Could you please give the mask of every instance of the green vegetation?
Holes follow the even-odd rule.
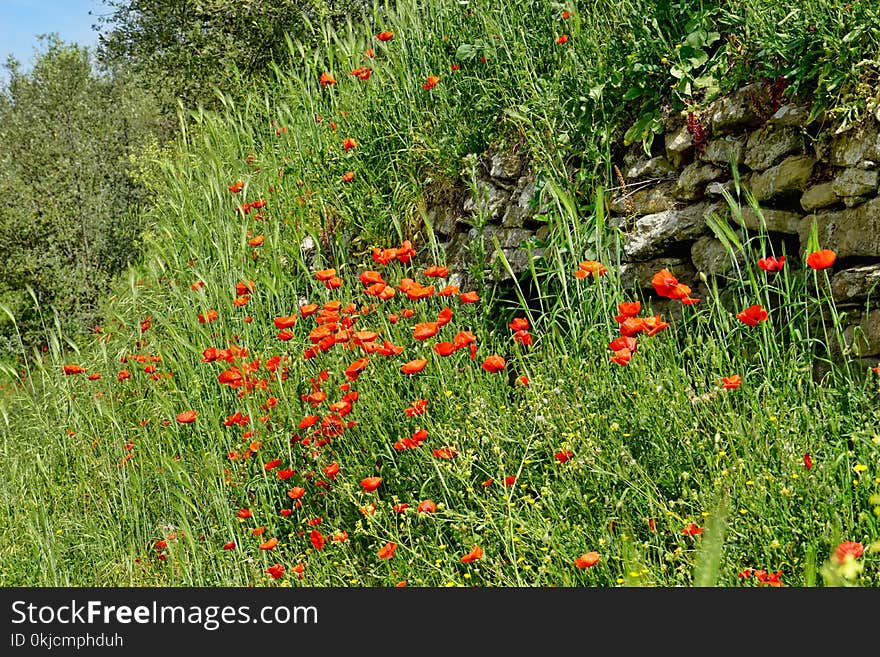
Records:
[[[673,300],[666,326],[638,330],[628,360],[608,347],[621,334],[620,303],[639,301],[638,317],[653,317],[657,298],[635,298],[619,285],[619,237],[605,222],[603,195],[616,146],[636,121],[646,129],[627,138],[649,146],[661,109],[674,112],[748,80],[790,75],[788,89],[809,94],[848,121],[869,110],[880,26],[872,3],[803,2],[795,11],[768,3],[630,2],[597,7],[526,2],[396,3],[334,27],[315,23],[314,40],[291,41],[290,55],[261,86],[225,90],[216,109],[186,113],[174,152],[154,155],[144,180],[155,200],[144,221],[143,254],[102,300],[102,332],[75,336],[46,322],[46,352],[24,351],[3,398],[0,577],[6,585],[116,585],[469,586],[879,585],[880,432],[875,374],[843,366],[812,376],[839,339],[825,271],[807,267],[792,254],[781,271],[767,272],[756,264],[767,248],[762,235],[724,234],[746,263],[724,298],[716,291],[691,306]],[[538,308],[496,300],[491,289],[477,289],[479,300],[437,294],[447,281],[426,276],[426,266],[446,264],[422,211],[426,196],[467,177],[464,155],[517,144],[526,149],[541,182],[535,201],[552,207],[547,249],[532,273]],[[364,271],[377,271],[396,294],[387,300],[365,293]],[[736,313],[755,303],[768,311],[767,319],[749,327]],[[605,275],[576,278],[574,273],[585,259],[605,263]],[[435,337],[415,338],[414,327],[443,319]],[[837,545],[858,542],[858,557],[834,558]],[[436,288],[424,298],[401,283],[407,278]],[[407,376],[400,368],[415,358],[427,361],[424,370]],[[442,357],[434,346],[457,340],[457,349]],[[495,248],[475,240],[475,258]],[[503,370],[491,368],[493,354],[504,358]],[[382,478],[375,490],[364,490],[369,477]],[[732,213],[749,201],[731,196]]]
[[[0,300],[12,316],[0,318],[0,357],[7,359],[46,343],[46,330],[58,328],[62,335],[74,335],[93,328],[99,320],[98,299],[121,272],[139,256],[144,207],[148,204],[148,193],[137,177],[142,167],[135,158],[162,135],[160,115],[148,95],[141,93],[121,75],[99,75],[94,71],[88,50],[50,38],[31,71],[23,73],[15,61],[7,63],[7,84],[0,96],[0,190],[5,202],[0,207]]]

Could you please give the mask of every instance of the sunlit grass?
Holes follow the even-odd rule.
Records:
[[[622,28],[622,13],[575,10],[575,22],[534,3],[510,3],[517,12],[430,4],[423,16],[406,4],[375,23],[329,34],[320,52],[294,51],[296,66],[279,66],[275,83],[237,102],[227,98],[225,113],[196,115],[177,152],[160,161],[149,253],[108,298],[102,330],[79,344],[47,329],[47,349],[28,358],[22,377],[12,376],[3,402],[1,572],[4,585],[163,585],[446,586],[758,586],[746,569],[777,573],[785,585],[813,585],[839,541],[878,541],[880,421],[875,373],[841,367],[822,380],[813,376],[833,337],[815,321],[837,312],[820,285],[824,276],[791,259],[772,276],[755,265],[766,244],[733,230],[731,245],[745,258],[723,296],[713,290],[695,306],[664,305],[668,329],[642,336],[627,365],[612,363],[608,343],[619,336],[618,304],[640,299],[644,318],[660,300],[622,289],[618,276],[618,236],[605,224],[603,162],[611,146],[596,141],[589,154],[601,156],[595,170],[575,185],[566,179],[565,98],[561,77],[587,80],[606,71],[595,35]],[[388,301],[364,293],[361,272],[379,270],[392,289],[407,277],[440,290],[447,281],[426,278],[424,269],[446,257],[421,224],[418,203],[433,180],[457,176],[462,155],[523,135],[546,182],[542,192],[553,209],[551,244],[531,275],[540,311],[510,301],[493,305],[490,289],[474,304],[457,295],[410,300],[401,289]],[[357,379],[344,374],[365,349],[348,341],[304,359],[316,317],[299,309],[336,300],[354,307],[334,321],[357,318],[350,331],[371,330],[404,350],[398,355],[373,354]],[[330,405],[357,391],[339,435],[298,427],[307,415],[332,416]],[[869,548],[858,564],[828,582],[877,586],[877,557]],[[372,249],[397,248],[410,238],[417,248],[411,262],[377,263]],[[468,330],[478,338],[473,359],[468,346],[442,357],[432,347]],[[414,324],[433,321],[448,306],[453,318],[427,341],[413,339]],[[221,371],[249,364],[253,389],[220,384]],[[748,328],[735,314],[755,302],[769,309],[768,320]],[[573,273],[584,258],[605,262],[607,274],[578,280]],[[527,317],[532,345],[516,343],[508,321]],[[204,350],[235,345],[248,353],[207,363]],[[343,285],[329,290],[314,272],[334,268]],[[480,366],[493,353],[505,357],[506,369],[492,373]],[[422,373],[403,375],[400,366],[417,357],[428,361]],[[424,444],[406,450],[394,446],[424,428]],[[273,320],[298,315],[285,341]],[[574,560],[594,550],[599,562],[581,569]],[[407,406],[428,399],[426,413],[408,417]],[[368,81],[348,75],[357,65],[373,68]],[[317,388],[328,396],[314,407],[304,398]],[[571,53],[554,42],[563,30],[571,35]],[[359,482],[381,476],[379,489],[367,493]],[[87,372],[65,376],[61,366],[74,362]],[[743,378],[735,390],[720,386],[732,374]],[[433,514],[416,511],[424,499],[437,503]],[[389,541],[399,547],[390,559],[378,555]],[[275,563],[286,568],[277,581],[265,572]],[[318,77],[326,70],[338,81],[322,88]],[[191,424],[176,421],[188,409],[197,412]],[[441,77],[431,90],[421,87],[429,74]],[[476,544],[483,556],[461,562]],[[382,29],[395,32],[389,41],[374,38]],[[732,212],[749,200],[730,198]],[[253,281],[248,296],[235,287]],[[217,320],[199,322],[212,309]]]

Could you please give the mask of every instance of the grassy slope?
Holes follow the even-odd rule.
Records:
[[[575,10],[570,19],[533,3],[439,8],[432,2],[421,16],[410,7],[383,16],[372,26],[326,35],[326,47],[315,53],[300,52],[271,88],[229,105],[225,117],[199,116],[179,148],[162,161],[151,252],[107,300],[107,321],[91,343],[76,345],[47,330],[48,351],[27,361],[23,386],[9,392],[3,407],[4,511],[0,571],[4,585],[394,585],[642,585],[753,584],[737,575],[747,567],[782,572],[785,584],[820,583],[819,569],[840,540],[877,541],[877,423],[875,383],[861,374],[838,373],[821,387],[812,381],[811,317],[834,310],[817,292],[823,275],[791,265],[773,277],[747,264],[736,304],[769,303],[770,292],[779,291],[786,302],[755,328],[747,328],[714,296],[678,311],[666,331],[638,338],[638,350],[625,368],[609,362],[608,341],[618,336],[617,304],[629,300],[616,281],[615,237],[594,220],[615,121],[625,113],[597,84],[625,66],[628,53],[657,59],[688,30],[651,40],[639,26],[647,5]],[[394,286],[406,275],[428,284],[423,268],[444,260],[418,210],[428,187],[457,176],[461,155],[512,139],[523,139],[546,181],[545,198],[555,208],[552,243],[537,273],[542,312],[504,306],[489,313],[490,295],[471,305],[456,296],[380,301],[363,293],[358,273],[375,268]],[[305,301],[322,304],[335,299],[358,308],[354,330],[371,329],[405,349],[399,356],[370,355],[364,374],[350,382],[343,372],[363,351],[338,345],[310,359],[302,358],[316,316],[299,317],[290,340],[280,340],[273,319],[294,315]],[[323,445],[298,425],[306,415],[327,416],[346,383],[359,394],[345,420],[357,423]],[[202,362],[205,348],[245,347],[257,386],[243,395],[216,379],[232,363]],[[372,247],[396,247],[412,236],[419,251],[411,263],[378,264],[371,259]],[[441,358],[430,347],[462,330],[478,336],[476,359],[465,349]],[[414,340],[414,323],[433,320],[447,304],[454,316],[435,339]],[[571,274],[583,258],[599,258],[610,266],[605,277],[576,280]],[[513,343],[507,321],[527,314],[535,343],[529,347]],[[302,399],[325,369],[327,401],[315,408]],[[421,448],[398,451],[392,446],[422,427],[429,433]],[[313,272],[335,267],[345,285],[329,291]],[[507,371],[492,374],[479,366],[493,352],[507,357]],[[867,553],[861,582],[877,585],[877,556]],[[572,183],[564,171],[575,155],[580,163],[598,161]],[[418,356],[429,360],[424,372],[407,378],[398,368]],[[61,365],[76,362],[101,379],[61,375]],[[254,282],[247,305],[233,306],[237,282]],[[572,560],[589,550],[600,553],[598,565],[579,570]],[[404,409],[416,399],[428,399],[427,414],[409,418]],[[744,378],[738,390],[719,389],[720,378],[736,373]],[[308,234],[320,247],[315,257],[304,257],[299,245]],[[364,492],[358,482],[376,474],[383,479],[377,492]],[[759,239],[745,244],[749,264],[764,252]],[[284,578],[270,581],[264,570],[277,562],[287,568]],[[266,207],[242,214],[238,205],[266,198]],[[298,509],[286,492],[296,485],[306,489]],[[400,547],[390,560],[376,554],[390,540]],[[467,564],[459,559],[477,544],[484,557]],[[251,418],[245,426],[223,424],[236,411]],[[438,503],[433,515],[414,510],[426,498]],[[174,418],[189,409],[197,411],[195,423],[181,424]],[[457,448],[452,460],[431,455],[443,445]],[[348,75],[357,66],[372,67],[368,81]],[[392,324],[387,313],[414,309],[415,314]],[[341,470],[332,481],[321,470],[335,461]],[[701,536],[681,532],[690,522],[707,529]],[[327,539],[320,551],[309,539],[314,529]],[[323,88],[317,80],[325,70],[338,80]],[[274,550],[257,548],[270,536],[280,539]],[[432,90],[421,87],[429,74],[441,77]],[[395,32],[390,42],[374,38],[381,29]],[[214,322],[197,321],[212,308],[219,314]],[[276,475],[284,467],[297,471],[286,481]],[[275,355],[286,369],[266,370]],[[347,136],[359,145],[344,151]]]

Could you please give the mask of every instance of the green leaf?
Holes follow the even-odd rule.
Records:
[[[708,56],[703,50],[697,50],[695,55],[689,58],[688,61],[692,68],[697,68],[703,65],[708,61]]]
[[[455,56],[458,61],[468,61],[474,59],[477,55],[477,48],[471,44],[462,44],[457,48]]]
[[[631,100],[639,97],[643,94],[643,90],[638,87],[631,87],[623,94],[623,100]]]
[[[693,86],[699,89],[704,89],[713,88],[717,86],[717,82],[714,76],[710,75],[697,77],[693,81]]]
[[[640,116],[638,120],[624,133],[624,145],[627,146],[637,141],[642,140],[650,134],[652,134],[652,123],[656,118],[655,113],[647,113]]]
[[[690,33],[685,39],[684,43],[693,47],[698,48],[706,44],[708,33],[701,28]]]

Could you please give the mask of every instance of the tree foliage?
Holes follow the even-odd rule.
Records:
[[[26,349],[46,342],[45,327],[55,325],[55,315],[63,331],[73,333],[97,321],[97,301],[111,279],[137,257],[141,221],[138,210],[149,200],[146,188],[131,176],[139,166],[133,156],[161,133],[160,117],[149,97],[119,74],[99,74],[94,68],[90,50],[44,36],[46,50],[38,55],[31,72],[24,72],[12,57],[6,63],[7,81],[0,91],[0,235],[0,301],[11,311]],[[0,314],[0,352],[20,351],[19,339],[11,320]]]
[[[270,63],[286,61],[289,57],[287,38],[307,43],[312,39],[312,27],[322,23],[335,23],[364,8],[367,4],[362,0],[104,0],[113,10],[101,18],[100,53],[105,62],[124,65],[138,72],[156,92],[174,104],[179,98],[185,106],[210,105],[215,100],[214,88],[235,92],[234,85],[267,75]]]

